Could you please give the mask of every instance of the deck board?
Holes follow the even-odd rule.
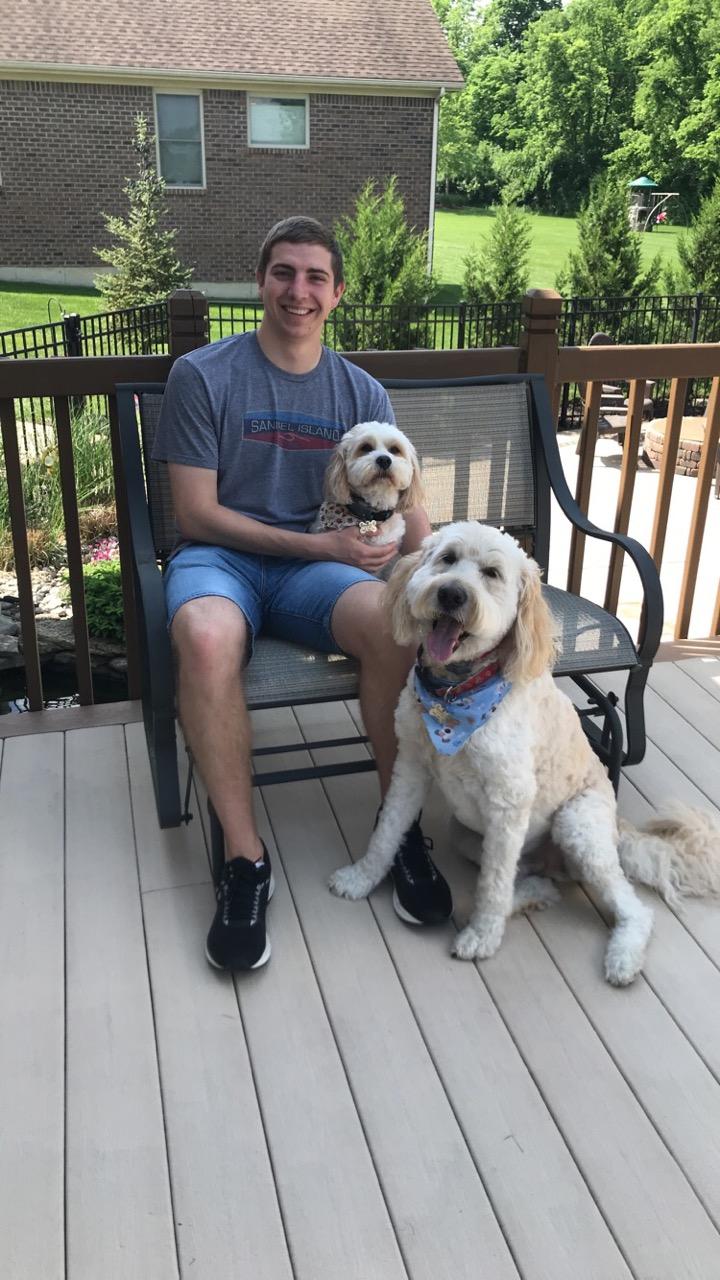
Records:
[[[123,731],[121,726],[73,731],[66,735],[66,883],[67,973],[66,1022],[67,1051],[67,1252],[69,1273],[102,1275],[107,1280],[145,1272],[160,1280],[172,1280],[178,1273],[164,1128],[136,861],[128,852],[134,845],[128,787],[116,783],[128,775]]]
[[[63,910],[64,742],[60,733],[36,738],[24,737],[5,742],[0,779],[1,848],[0,865],[0,1179],[0,1235],[3,1256],[2,1271],[7,1280],[25,1280],[29,1277],[58,1280],[65,1275],[64,1176],[64,933]]]
[[[319,783],[288,783],[284,788],[268,788],[268,811],[280,848],[287,848],[285,867],[328,1012],[409,1273],[416,1280],[433,1280],[440,1274],[461,1275],[469,1258],[484,1258],[490,1273],[500,1280],[518,1275],[458,1122],[453,1113],[368,904],[339,903],[326,891],[326,878],[347,852]],[[442,1194],[452,1185],[452,1195]]]
[[[613,1062],[558,969],[526,918],[512,920],[499,955],[479,966],[484,980],[597,1200],[633,1273],[657,1280],[678,1280],[682,1277],[710,1276],[720,1257],[720,1237],[678,1165]],[[471,886],[465,882],[469,867],[453,878],[461,918],[466,918]]]
[[[424,932],[405,928],[397,922],[386,891],[380,889],[371,898],[372,908],[431,1055],[500,1222],[525,1280],[613,1280],[631,1275],[574,1160],[483,983],[478,982],[474,967],[453,961],[449,953],[453,927]],[[335,813],[340,814],[344,833],[354,858],[364,851],[372,824],[376,782],[366,774],[361,778],[330,778],[324,784]],[[424,828],[436,836],[439,863],[446,862],[442,850],[443,822],[439,803],[431,797],[424,816]]]
[[[591,895],[568,885],[558,909],[512,922],[500,953],[490,962],[462,965],[449,957],[453,927],[414,931],[397,921],[385,886],[366,904],[339,903],[325,889],[329,870],[364,851],[377,804],[377,777],[367,773],[265,788],[255,795],[259,824],[274,861],[278,886],[269,916],[274,958],[267,970],[233,980],[208,968],[202,950],[212,911],[204,789],[197,779],[191,825],[162,833],[157,825],[143,735],[134,704],[86,714],[0,737],[0,954],[3,976],[0,1000],[0,1230],[4,1239],[3,1278],[192,1280],[532,1280],[714,1280],[720,1273],[720,905],[711,902],[655,903],[656,925],[643,978],[627,991],[611,990],[600,976],[606,926]],[[720,659],[684,652],[654,668],[647,694],[649,752],[621,781],[619,809],[638,824],[670,798],[720,810]],[[256,713],[256,742],[280,748],[266,763],[284,763],[281,745],[331,733],[344,737],[360,722],[357,703]],[[423,821],[453,886],[459,924],[469,909],[475,869],[454,853],[443,799],[430,792]],[[368,753],[363,745],[334,751],[337,757]]]
[[[341,1275],[351,1280],[400,1280],[407,1274],[394,1234],[380,1180],[365,1137],[346,1072],[317,981],[314,963],[270,826],[259,809],[262,833],[274,859],[276,888],[269,916],[274,958],[265,972],[236,978],[236,989],[254,1072],[285,1223],[291,1242],[296,1280],[334,1280]]]
[[[607,927],[587,897],[577,886],[564,892],[562,910],[534,913],[529,918],[537,935],[556,964],[596,1032],[656,1130],[683,1169],[716,1227],[720,1225],[720,1085],[674,1018],[670,1001],[662,1001],[663,985],[656,972],[681,959],[672,950],[662,927],[656,929],[646,965],[647,978],[641,977],[628,991],[616,992],[600,977],[602,958],[607,941]],[[663,924],[683,932],[668,910],[657,912]],[[686,934],[687,950],[693,945]]]

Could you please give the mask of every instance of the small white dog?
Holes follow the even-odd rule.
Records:
[[[652,928],[652,911],[640,901],[624,873],[653,886],[670,899],[677,893],[720,893],[720,831],[710,814],[686,812],[679,818],[658,819],[642,833],[624,823],[618,833],[614,792],[601,764],[592,751],[571,701],[556,687],[550,672],[554,648],[551,616],[540,591],[540,571],[509,535],[475,522],[452,524],[426,538],[421,549],[399,561],[386,588],[395,639],[400,644],[420,643],[417,666],[401,696],[396,715],[398,754],[390,787],[366,855],[357,864],[335,871],[329,886],[339,897],[364,898],[385,876],[404,833],[420,811],[429,783],[434,777],[458,820],[482,838],[475,906],[469,922],[456,939],[453,954],[464,959],[491,957],[498,949],[511,911],[558,900],[551,882],[536,875],[514,885],[520,858],[550,834],[562,851],[572,874],[596,890],[615,921],[605,955],[607,981],[620,986],[631,982],[640,971]]]
[[[325,499],[311,528],[312,533],[358,525],[364,535],[373,535],[373,544],[401,542],[405,531],[405,523],[402,513],[422,503],[422,489],[418,459],[413,445],[397,427],[389,423],[367,422],[356,425],[344,435],[334,452],[325,474],[324,491]]]

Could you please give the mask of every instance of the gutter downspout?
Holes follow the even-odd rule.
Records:
[[[434,221],[438,139],[439,107],[440,99],[445,95],[445,88],[441,87],[439,93],[434,101],[431,158],[431,173],[429,211],[428,234],[428,255],[427,260],[428,272],[432,270],[434,243]]]

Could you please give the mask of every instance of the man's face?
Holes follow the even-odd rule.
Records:
[[[294,244],[282,241],[274,245],[264,277],[256,273],[260,296],[264,304],[263,328],[272,330],[274,335],[289,340],[305,339],[317,334],[320,341],[326,318],[339,302],[344,290],[342,283],[336,287],[334,283],[331,254],[324,246],[313,244]]]

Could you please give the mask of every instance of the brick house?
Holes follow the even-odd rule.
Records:
[[[158,137],[158,167],[168,183],[168,201],[182,259],[193,265],[195,282],[218,294],[251,295],[256,250],[271,222],[291,212],[305,212],[330,223],[349,211],[365,179],[397,176],[410,221],[420,228],[432,227],[439,98],[463,82],[428,0],[215,0],[212,6],[186,0],[98,0],[86,7],[63,0],[13,0],[0,27],[0,279],[65,284],[90,283],[101,265],[92,248],[107,242],[102,213],[126,212],[122,181],[134,171],[131,141],[135,113],[146,112]]]

